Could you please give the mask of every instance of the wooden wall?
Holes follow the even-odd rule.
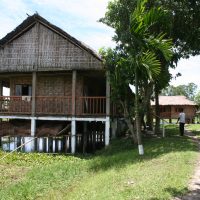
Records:
[[[38,75],[37,80],[36,92],[36,96],[71,96],[72,94],[72,77],[71,73],[66,75],[61,75],[57,76],[49,75]],[[15,96],[15,85],[18,84],[25,84],[32,85],[32,79],[31,75],[29,76],[18,76],[10,78],[10,94],[11,96]],[[77,75],[76,92],[76,96],[79,97],[83,95],[83,76],[79,75]]]
[[[179,116],[179,111],[178,113],[176,109],[179,108],[183,108],[184,110],[185,116],[186,114],[186,119],[190,119],[190,120],[194,118],[196,111],[196,110],[195,106],[172,106],[171,110],[172,116],[172,118],[178,118]]]
[[[167,109],[166,107],[165,112],[163,112],[163,108],[165,106],[162,106],[162,110],[161,108],[162,112],[160,114],[161,118],[164,118],[169,119],[171,115],[172,120],[173,119],[177,119],[179,117],[179,113],[180,113],[178,109],[183,108],[186,115],[186,120],[189,119],[190,119],[190,123],[191,122],[195,115],[196,111],[196,107],[192,105],[185,105],[181,106],[177,105],[178,106],[171,106],[171,112],[169,106],[167,106]]]

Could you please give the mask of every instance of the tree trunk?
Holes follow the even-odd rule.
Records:
[[[135,111],[136,127],[136,132],[138,143],[138,145],[139,155],[143,155],[144,153],[142,142],[141,135],[141,126],[140,122],[141,122],[139,111],[138,95],[138,76],[137,67],[135,67]]]
[[[156,85],[155,86],[155,116],[156,114],[155,118],[156,120],[154,133],[156,134],[160,134],[160,116],[159,101],[159,91]]]
[[[129,129],[129,130],[131,133],[133,139],[133,143],[136,144],[137,144],[137,138],[135,133],[133,124],[131,119],[129,118],[125,118],[126,123]]]
[[[148,126],[148,130],[153,131],[153,114],[151,106],[151,96],[153,92],[153,84],[152,82],[148,84],[146,88],[145,86],[145,99],[146,115],[146,126]]]
[[[151,105],[150,100],[149,98],[147,105],[147,116],[146,114],[147,118],[147,122],[146,125],[148,126],[148,130],[153,131],[153,115]]]
[[[128,114],[127,103],[125,100],[125,102],[121,102],[122,108],[123,106],[124,114],[125,121],[129,129],[129,130],[131,133],[133,140],[134,144],[137,144],[137,138],[134,130],[134,126],[132,122],[132,120],[129,113]]]

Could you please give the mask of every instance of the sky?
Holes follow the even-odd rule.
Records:
[[[51,23],[59,27],[77,39],[83,42],[88,45],[93,49],[97,51],[102,47],[114,47],[115,45],[111,38],[114,36],[114,30],[101,23],[98,22],[99,19],[104,16],[108,2],[110,0],[11,0],[0,0],[0,38],[4,37],[8,33],[18,26],[21,22],[27,18],[27,15],[32,15],[36,12]],[[200,69],[198,69],[200,62],[200,56],[192,57],[186,60],[180,60],[176,69],[170,72],[174,75],[179,72],[183,75],[171,81],[171,84],[175,86],[192,82],[198,85],[198,89],[200,89],[200,82],[199,75]]]

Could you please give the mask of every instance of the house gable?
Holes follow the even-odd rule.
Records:
[[[36,14],[27,19],[12,32],[3,38],[0,42],[1,47],[0,52],[0,72],[19,71],[49,71],[70,70],[74,69],[87,70],[102,70],[103,68],[102,61],[94,51],[62,30],[46,21],[45,19]]]

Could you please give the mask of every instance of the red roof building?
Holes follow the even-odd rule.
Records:
[[[171,119],[177,119],[181,110],[182,109],[183,109],[186,115],[186,119],[188,123],[193,121],[196,111],[196,104],[192,101],[188,99],[184,96],[159,96],[160,118],[169,119],[171,122]],[[152,102],[151,104],[154,109],[155,106],[155,102]]]

